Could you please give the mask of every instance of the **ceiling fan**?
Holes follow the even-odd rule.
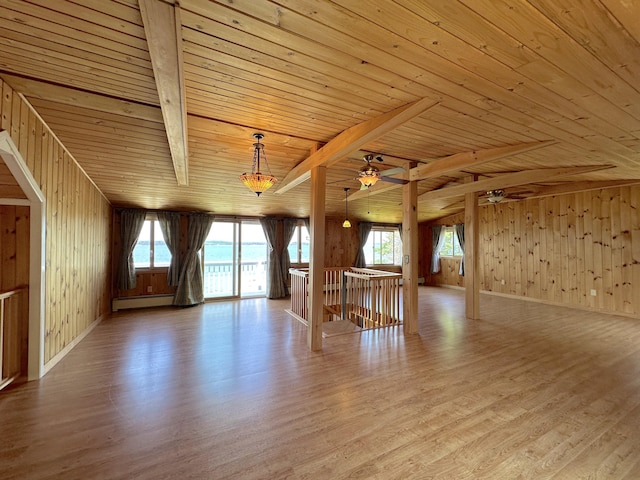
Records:
[[[512,191],[508,192],[503,189],[494,189],[478,195],[479,205],[491,204],[495,205],[504,201],[512,201],[523,200],[529,197],[525,194],[534,192],[530,189],[521,189],[517,192]],[[442,210],[448,210],[452,208],[459,208],[463,207],[464,201],[457,201],[457,202],[443,206]]]
[[[356,179],[360,181],[362,190],[369,188],[376,184],[378,180],[399,184],[404,184],[408,183],[408,180],[394,178],[391,176],[407,172],[404,168],[400,167],[390,168],[392,169],[381,170],[376,166],[371,164],[373,160],[375,160],[382,163],[385,159],[380,155],[366,154],[363,158],[365,165],[356,170],[357,175]]]
[[[487,193],[480,195],[480,198],[491,204],[496,204],[501,202],[507,199],[512,200],[522,200],[528,198],[525,196],[517,194],[512,192],[508,193],[502,189],[496,189],[485,192]]]

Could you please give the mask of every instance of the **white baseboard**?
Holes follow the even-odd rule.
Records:
[[[173,304],[174,295],[152,295],[148,296],[127,297],[112,299],[112,311],[115,312],[119,310],[125,309],[144,308],[162,306],[169,306]]]

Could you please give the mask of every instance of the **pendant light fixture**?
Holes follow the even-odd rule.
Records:
[[[342,225],[344,229],[345,228],[349,228],[351,227],[351,223],[348,218],[348,194],[349,188],[344,188],[345,194],[345,219]]]
[[[258,196],[262,193],[270,188],[276,183],[277,179],[275,176],[271,175],[264,150],[264,145],[260,142],[265,136],[261,133],[254,133],[253,137],[258,141],[253,144],[254,150],[252,169],[251,173],[244,173],[239,177],[243,184]],[[260,168],[261,156],[267,166],[268,174],[261,173]]]

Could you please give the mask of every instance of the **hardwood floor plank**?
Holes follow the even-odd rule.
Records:
[[[289,300],[254,299],[212,303],[188,309],[166,308],[119,312],[104,321],[41,380],[11,387],[0,395],[0,479],[147,479],[192,478],[257,479],[375,478],[379,479],[638,478],[640,471],[640,329],[637,319],[611,316],[486,295],[481,296],[481,320],[465,319],[463,291],[423,287],[419,289],[419,334],[405,337],[400,327],[325,338],[321,353],[307,350],[305,327],[284,312]]]

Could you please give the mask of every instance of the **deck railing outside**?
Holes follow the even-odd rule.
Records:
[[[205,297],[226,296],[231,296],[235,294],[233,290],[237,280],[237,271],[234,262],[228,261],[223,261],[219,262],[204,262],[203,279]],[[263,294],[266,292],[267,272],[267,263],[260,261],[241,261],[242,294],[246,296]]]

